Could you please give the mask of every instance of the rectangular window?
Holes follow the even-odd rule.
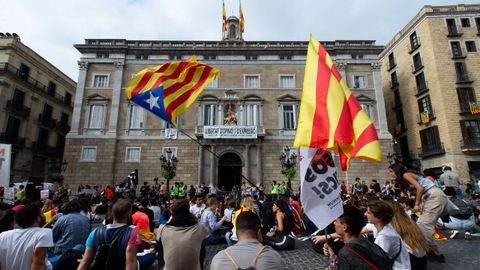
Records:
[[[214,80],[213,80],[204,88],[209,89],[214,89],[218,88],[218,77],[215,77]]]
[[[96,160],[97,147],[95,146],[82,146],[80,161],[89,162],[95,162]]]
[[[428,95],[423,98],[419,99],[418,102],[419,112],[421,113],[428,112],[430,118],[434,117],[434,113],[432,107],[430,99],[430,98]]]
[[[296,129],[297,119],[298,112],[297,110],[297,106],[295,105],[289,105],[285,104],[282,106],[283,112],[283,129]]]
[[[98,88],[106,88],[108,87],[108,83],[109,77],[108,75],[94,75],[93,87]]]
[[[68,123],[69,115],[66,113],[62,112],[61,116],[60,121],[59,123],[63,125],[68,125]]]
[[[447,24],[447,30],[449,35],[458,35],[459,33],[457,29],[457,28],[456,24],[455,19],[448,19],[446,20]]]
[[[421,72],[415,77],[416,79],[417,93],[423,92],[423,91],[427,90],[427,85],[424,74],[425,73]]]
[[[367,77],[364,75],[354,75],[353,78],[353,88],[367,88]]]
[[[480,18],[475,18],[477,33],[478,34],[480,34]]]
[[[440,137],[437,126],[433,126],[431,127],[430,127],[420,131],[420,133],[422,148],[423,152],[438,152],[442,148],[441,144]]]
[[[6,130],[6,136],[8,140],[16,140],[19,134],[20,122],[20,120],[14,117],[10,116],[8,118]]]
[[[477,120],[462,120],[460,121],[462,132],[463,139],[465,145],[477,145],[477,147],[480,143],[480,128],[479,121]]]
[[[53,107],[51,105],[47,104],[45,104],[44,107],[42,115],[42,118],[45,120],[50,120],[52,117]]]
[[[245,106],[244,104],[244,109],[246,112],[246,125],[249,126],[254,125],[254,126],[258,125],[258,119],[259,115],[258,110],[259,106],[256,104],[246,104]]]
[[[457,62],[455,63],[455,67],[457,78],[457,82],[467,82],[469,81],[469,77],[467,72],[465,63],[461,62]]]
[[[71,103],[71,100],[72,96],[69,92],[65,92],[64,100],[64,104],[69,105],[70,107]]]
[[[145,110],[141,107],[133,104],[129,106],[129,121],[128,128],[131,129],[144,129],[145,127],[144,123],[145,119]]]
[[[420,46],[420,45],[417,34],[415,33],[417,32],[413,32],[410,36],[410,40],[411,50],[414,50]]]
[[[362,108],[366,113],[368,117],[369,117],[371,121],[374,121],[374,113],[372,104],[368,104],[362,103],[360,104]]]
[[[127,147],[126,150],[126,155],[125,162],[140,162],[141,148],[142,147]]]
[[[476,46],[475,41],[466,41],[465,44],[467,52],[477,52],[477,50]]]
[[[400,128],[399,132],[403,131],[405,127],[405,123],[404,119],[403,110],[402,111],[401,109],[396,111],[396,116],[397,126],[398,124]]]
[[[43,128],[39,128],[39,131],[37,139],[37,146],[43,147],[48,145],[49,133],[49,131],[48,130]]]
[[[391,75],[391,86],[394,87],[394,86],[398,86],[398,78],[396,72],[392,72]]]
[[[18,75],[20,78],[24,80],[28,80],[29,77],[30,67],[24,64],[22,62],[18,71]]]
[[[456,41],[452,41],[454,42],[451,42],[451,46],[452,54],[453,57],[462,57],[463,55],[463,53],[461,47],[460,42]]]
[[[459,101],[460,107],[460,111],[463,112],[470,112],[470,102],[476,101],[476,98],[475,93],[473,88],[469,87],[464,87],[466,88],[457,88],[457,93]]]
[[[414,69],[415,71],[420,69],[423,66],[422,61],[420,54],[421,53],[418,53],[414,55],[413,58]]]
[[[12,101],[12,106],[17,109],[22,109],[24,104],[25,94],[23,91],[16,89],[15,88],[14,95]]]
[[[89,113],[88,128],[93,129],[101,129],[104,127],[105,107],[104,105],[90,105],[89,109]]]
[[[260,87],[260,76],[258,75],[244,75],[244,88],[251,89],[261,88]]]
[[[65,136],[61,135],[57,135],[56,148],[58,151],[63,152],[65,144]]]
[[[279,75],[279,88],[286,88],[290,89],[295,88],[295,76],[293,75]]]
[[[394,53],[390,53],[388,57],[389,63],[389,67],[388,67],[389,69],[393,68],[396,64],[395,62]]]
[[[50,81],[48,85],[47,90],[48,95],[52,96],[54,97],[56,93],[56,86],[57,88],[56,84]]]
[[[461,18],[461,24],[463,28],[467,28],[471,27],[470,20],[469,18]]]
[[[215,125],[216,123],[216,116],[217,112],[216,105],[212,104],[206,104],[204,105],[203,106],[203,125]]]

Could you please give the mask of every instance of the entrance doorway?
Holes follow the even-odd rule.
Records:
[[[218,163],[218,182],[217,187],[222,189],[226,191],[231,191],[235,184],[240,186],[241,181],[242,163],[241,159],[237,154],[233,153],[227,153],[222,155]]]

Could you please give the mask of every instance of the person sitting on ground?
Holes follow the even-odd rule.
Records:
[[[390,223],[393,217],[393,210],[387,201],[373,200],[368,203],[366,215],[369,223],[363,228],[362,233],[372,232],[375,240],[375,244],[379,245],[385,252],[390,260],[394,261],[393,269],[398,270],[410,270],[411,268],[408,252],[402,240]]]
[[[236,234],[236,227],[235,225],[236,219],[240,213],[247,211],[253,211],[254,204],[253,203],[253,198],[250,196],[247,196],[243,197],[240,203],[240,208],[233,213],[232,221],[233,225],[233,227],[231,231],[227,232],[225,236],[227,243],[228,247],[229,246],[233,245],[233,242],[238,240]]]
[[[132,223],[137,227],[139,232],[140,238],[142,241],[147,242],[154,239],[154,235],[150,230],[150,220],[146,213],[140,211],[138,206],[133,204],[132,209]]]
[[[149,228],[152,233],[154,229],[154,212],[150,209],[148,208],[149,202],[149,200],[145,198],[144,197],[141,201],[140,205],[138,206],[139,210],[139,211],[144,213],[148,216],[149,222]]]
[[[216,254],[213,259],[211,265],[211,270],[217,270],[256,269],[260,270],[267,269],[287,269],[285,264],[278,253],[270,247],[261,245],[262,237],[260,218],[256,214],[250,211],[246,211],[239,214],[236,221],[236,226],[238,239],[238,243]]]
[[[200,270],[203,259],[200,257],[202,244],[203,239],[207,236],[208,230],[203,226],[198,224],[197,220],[189,211],[189,204],[187,200],[179,199],[174,204],[172,207],[172,219],[165,225],[160,225],[156,234],[157,241],[161,244],[163,252],[164,269],[175,270],[187,269],[194,270]]]
[[[103,242],[111,242],[110,255],[106,259],[111,269],[120,269],[133,270],[137,269],[137,248],[142,244],[138,233],[138,229],[134,226],[128,226],[127,223],[131,215],[132,209],[132,203],[128,200],[120,199],[112,205],[113,224],[109,224],[101,228],[93,230],[90,234],[86,242],[86,249],[83,257],[77,270],[87,270],[92,262],[97,249]],[[140,265],[140,269],[146,269],[155,261],[155,254],[149,253],[138,258],[138,262]]]
[[[14,217],[17,228],[4,232],[0,234],[0,269],[30,270],[33,269],[47,269],[47,251],[49,247],[54,247],[53,238],[51,229],[39,228],[39,225],[44,222],[43,217],[39,208],[31,205],[28,205],[15,212]]]
[[[207,199],[206,208],[203,212],[200,219],[200,224],[206,227],[209,232],[207,236],[204,240],[204,245],[212,245],[217,244],[223,242],[224,238],[218,235],[218,230],[222,227],[223,223],[226,219],[226,216],[224,216],[218,221],[215,213],[217,209],[217,202],[215,197],[211,197]]]
[[[295,240],[289,236],[294,228],[295,220],[293,215],[289,208],[288,204],[285,199],[276,200],[272,207],[273,213],[275,214],[276,226],[271,229],[265,236],[265,244],[271,246],[276,249],[283,250],[293,250],[295,247]]]
[[[200,219],[201,216],[206,207],[204,203],[203,204],[203,200],[202,196],[198,195],[196,196],[195,197],[195,204],[190,207],[190,213],[196,217],[198,219]]]
[[[342,215],[334,221],[335,229],[335,233],[341,237],[345,245],[339,250],[338,254],[335,254],[331,247],[330,239],[324,246],[324,254],[331,259],[331,264],[327,269],[358,270],[364,270],[379,269],[386,270],[391,269],[391,264],[382,248],[365,238],[359,238],[361,231],[365,224],[363,212],[357,208],[349,205],[343,205],[344,211]]]

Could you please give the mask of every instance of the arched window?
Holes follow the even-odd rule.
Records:
[[[236,28],[234,24],[231,24],[229,28],[229,38],[231,39],[235,39],[236,35]]]

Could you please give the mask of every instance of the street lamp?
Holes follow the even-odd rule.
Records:
[[[288,182],[288,186],[292,185],[291,184],[291,179],[295,176],[296,170],[295,170],[297,154],[293,151],[292,152],[290,146],[285,146],[281,155],[280,159],[282,167],[282,172],[286,177]]]
[[[176,157],[171,148],[167,148],[165,151],[166,156],[162,154],[160,158],[162,169],[163,170],[162,174],[165,179],[166,179],[167,191],[167,207],[169,206],[170,194],[170,180],[174,178],[176,169],[177,161],[178,161]]]

